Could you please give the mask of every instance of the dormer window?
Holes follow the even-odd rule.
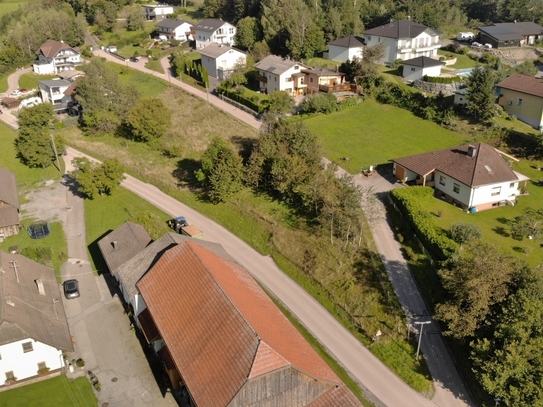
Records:
[[[294,67],[295,70],[298,70],[299,68],[298,64],[297,66],[296,64]]]

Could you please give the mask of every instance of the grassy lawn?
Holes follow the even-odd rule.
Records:
[[[158,96],[161,93],[168,87],[168,82],[163,80],[131,68],[129,67],[114,63],[110,63],[109,66],[118,72],[120,80],[122,83],[135,85],[145,98],[154,97]]]
[[[331,160],[337,162],[348,171],[354,174],[373,164],[385,164],[391,159],[413,154],[418,154],[436,149],[445,148],[460,144],[466,141],[466,136],[447,130],[436,124],[419,118],[406,110],[388,105],[382,105],[369,98],[352,108],[328,115],[318,115],[305,120],[310,129],[316,133],[320,142],[324,149],[324,155]],[[349,157],[350,161],[340,161],[344,157]]]
[[[19,82],[19,88],[28,90],[33,89],[38,89],[38,81],[44,80],[48,80],[58,78],[58,75],[37,75],[32,72],[24,74],[20,77]]]
[[[0,17],[11,12],[16,10],[21,6],[29,2],[29,0],[3,0],[0,4]]]
[[[340,67],[341,63],[341,62],[331,60],[317,57],[314,57],[301,61],[305,64],[312,67],[318,67],[328,69],[334,71]]]
[[[453,65],[447,66],[449,68],[459,69],[475,67],[479,64],[467,55],[459,54],[448,51],[440,50],[438,50],[438,55],[452,55],[457,58],[457,62]]]
[[[145,65],[146,68],[161,73],[165,73],[165,72],[160,62],[160,58],[158,59],[154,59],[148,60],[148,61]]]
[[[0,393],[0,405],[3,407],[56,407],[61,406],[84,407],[96,406],[98,401],[93,391],[90,383],[85,377],[81,377],[74,380],[69,380],[66,376],[62,375],[58,377],[6,391]]]
[[[102,273],[105,266],[96,242],[101,239],[103,236],[116,228],[133,216],[145,211],[153,212],[166,222],[171,216],[161,211],[151,204],[124,188],[118,187],[111,196],[102,196],[92,200],[85,200],[85,213],[86,239],[93,263],[98,273]]]

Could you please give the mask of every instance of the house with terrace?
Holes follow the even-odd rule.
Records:
[[[17,235],[20,230],[20,203],[18,195],[18,191],[15,174],[8,170],[0,166],[0,242],[3,242],[7,237]]]
[[[411,184],[433,187],[435,191],[435,196],[459,207],[465,210],[479,211],[507,205],[514,205],[517,199],[529,178],[515,171],[509,166],[504,157],[512,161],[519,161],[513,157],[504,153],[485,143],[479,143],[472,145],[466,145],[393,159],[393,172],[398,180]]]
[[[33,71],[37,74],[43,74],[47,75],[52,74],[58,74],[59,72],[73,70],[78,66],[82,64],[80,53],[77,49],[71,47],[61,41],[47,40],[39,49],[36,53],[37,59],[33,64]]]
[[[255,65],[259,72],[257,77],[259,81],[259,86],[265,93],[269,94],[275,91],[285,91],[292,95],[302,95],[306,93],[307,84],[305,81],[306,74],[301,70],[310,68],[310,67],[287,57],[282,57],[273,55],[269,55]]]
[[[514,116],[519,120],[543,132],[543,78],[538,78],[523,74],[515,74],[499,83],[496,87],[498,94],[498,104],[510,115]]]
[[[196,49],[197,51],[213,43],[221,44],[231,46],[235,46],[235,41],[236,27],[228,22],[216,19],[205,19],[193,27],[194,35],[194,39],[196,43]]]
[[[381,45],[384,47],[384,54],[379,63],[389,66],[399,59],[403,60],[407,60],[423,56],[431,58],[437,56],[437,52],[441,45],[439,36],[443,33],[435,29],[419,24],[408,19],[406,20],[392,21],[387,24],[364,31],[366,47],[370,47]]]
[[[8,384],[24,379],[35,378],[44,373],[58,371],[65,367],[63,352],[74,351],[59,285],[54,270],[39,264],[21,255],[0,251],[0,290],[1,294],[0,313],[0,372],[4,377],[0,378],[1,382]]]
[[[483,44],[489,43],[493,48],[516,47],[524,45],[534,45],[536,41],[543,38],[543,27],[533,22],[515,22],[509,23],[496,23],[490,26],[478,27],[479,33],[479,41]]]
[[[169,40],[178,40],[182,42],[188,41],[191,33],[192,24],[186,21],[178,19],[173,19],[167,18],[157,22],[156,25],[159,36],[165,36]]]

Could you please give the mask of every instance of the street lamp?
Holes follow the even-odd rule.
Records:
[[[418,321],[413,323],[416,325],[420,325],[421,326],[420,328],[418,345],[416,355],[416,359],[418,360],[421,342],[423,330],[423,326],[432,322],[430,321]]]

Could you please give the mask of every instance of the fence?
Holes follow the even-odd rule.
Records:
[[[222,94],[219,93],[217,96],[222,100],[230,104],[231,104],[239,109],[251,114],[257,118],[260,118],[260,113],[256,112],[248,107],[227,97]]]

